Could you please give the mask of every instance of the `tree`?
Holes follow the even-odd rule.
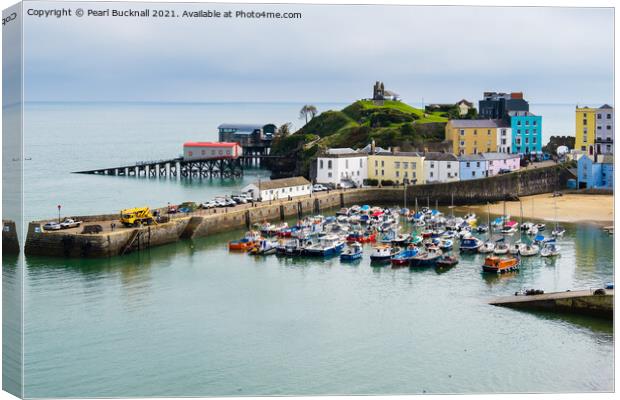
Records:
[[[314,118],[318,112],[317,108],[313,105],[305,105],[301,108],[300,113],[300,119],[305,119],[306,125],[308,122],[308,118],[310,115],[310,119]]]
[[[290,128],[292,124],[292,123],[289,122],[282,125],[278,128],[276,132],[276,136],[281,137],[283,138],[288,136],[290,133]]]

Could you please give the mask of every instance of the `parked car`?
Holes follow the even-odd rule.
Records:
[[[67,229],[72,228],[79,227],[82,222],[83,221],[76,221],[72,219],[68,218],[69,219],[66,219],[62,222],[60,224],[61,229]]]
[[[227,207],[233,207],[237,205],[237,203],[233,200],[231,198],[227,198],[223,201],[225,201]]]
[[[167,209],[168,214],[174,214],[178,212],[178,207],[175,205],[171,205],[169,206],[168,207],[168,211]]]
[[[343,181],[340,183],[340,187],[343,188],[355,188],[355,184],[353,182],[347,181]]]
[[[61,229],[61,225],[60,224],[56,222],[51,221],[47,223],[43,226],[44,231],[45,230],[59,230]]]
[[[328,188],[321,184],[315,184],[314,186],[313,184],[312,190],[315,192],[326,191],[327,189]]]
[[[203,209],[209,209],[217,207],[217,205],[215,201],[211,200],[212,201],[206,201],[208,202],[201,203],[200,207]]]
[[[226,202],[224,198],[216,198],[212,201],[216,204],[216,207],[225,207],[227,206]]]
[[[238,204],[246,204],[248,201],[245,197],[244,195],[243,197],[241,196],[235,195],[230,198]]]

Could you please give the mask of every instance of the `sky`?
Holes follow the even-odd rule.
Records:
[[[372,84],[378,79],[408,102],[454,102],[463,98],[476,102],[484,91],[523,91],[530,103],[613,104],[613,9],[578,8],[370,6],[189,4],[161,3],[155,5],[116,3],[54,3],[54,8],[115,9],[161,8],[177,11],[226,10],[302,12],[302,19],[291,19],[119,18],[73,17],[54,18],[24,17],[25,101],[159,101],[182,102],[346,102],[372,96]],[[27,2],[24,9],[51,9],[50,3]]]

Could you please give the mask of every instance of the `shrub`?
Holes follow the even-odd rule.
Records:
[[[368,178],[363,181],[364,185],[369,186],[378,186],[378,180],[376,179],[372,179]]]

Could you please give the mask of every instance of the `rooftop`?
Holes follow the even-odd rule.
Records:
[[[425,161],[458,161],[457,157],[454,154],[450,153],[431,152],[427,152],[426,154],[425,152]]]
[[[272,124],[265,124],[231,123],[223,123],[218,126],[218,129],[236,129],[242,131],[253,131],[259,129],[263,129],[265,126],[270,125],[274,125]]]
[[[451,123],[453,127],[458,128],[497,128],[499,125],[499,120],[486,119],[484,120],[450,120],[449,123]]]
[[[326,154],[340,154],[353,153],[357,152],[353,149],[351,148],[331,148],[326,150]]]
[[[503,153],[491,152],[493,153],[482,153],[484,159],[489,160],[501,160],[519,158],[521,157],[517,154],[513,154]]]
[[[462,155],[458,157],[459,161],[480,161],[485,160],[485,157],[481,154],[473,154],[469,155]]]
[[[225,147],[238,146],[238,143],[234,142],[186,142],[182,145],[185,147]]]
[[[253,183],[255,186],[259,187],[259,190],[266,190],[277,189],[287,187],[300,186],[305,185],[309,185],[310,183],[307,179],[301,176],[296,177],[271,180],[262,181]]]
[[[351,153],[329,153],[318,155],[317,159],[318,158],[349,158],[362,157],[366,157],[369,155],[365,153],[355,152],[355,151]]]

